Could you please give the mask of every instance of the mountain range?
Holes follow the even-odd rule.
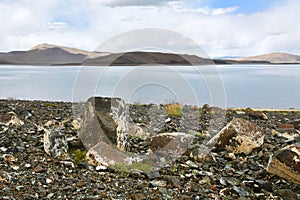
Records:
[[[106,65],[135,65],[152,64],[175,65],[192,65],[227,64],[293,64],[300,63],[300,56],[284,53],[273,53],[249,57],[237,58],[213,59],[204,58],[193,55],[165,53],[159,52],[126,52],[122,53],[100,52],[91,52],[74,48],[48,44],[40,44],[27,51],[15,51],[4,53],[0,53],[0,64],[21,65]]]

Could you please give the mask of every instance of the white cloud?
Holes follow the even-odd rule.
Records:
[[[284,51],[300,55],[300,28],[297,23],[297,19],[300,19],[300,12],[296,9],[300,7],[300,2],[291,0],[279,6],[271,8],[263,12],[248,15],[232,13],[237,7],[223,8],[193,7],[185,1],[142,1],[123,1],[123,6],[119,5],[117,0],[105,0],[100,3],[96,0],[92,4],[87,2],[92,0],[81,1],[77,0],[64,1],[58,0],[36,2],[32,4],[30,0],[20,0],[0,2],[0,34],[1,40],[0,51],[28,49],[37,44],[44,42],[70,46],[89,50],[93,50],[101,43],[118,34],[140,28],[157,28],[166,29],[178,32],[192,39],[204,48],[210,56],[239,55],[252,55],[276,51]],[[156,5],[158,6],[134,6],[132,5]],[[104,6],[104,1],[111,6]]]
[[[49,22],[48,25],[48,29],[51,31],[65,31],[69,29],[69,27],[67,23],[66,22],[54,21],[53,22]]]
[[[184,0],[88,0],[89,3],[97,3],[101,4],[105,6],[114,7],[132,6],[158,6],[166,4],[171,2],[182,1]]]

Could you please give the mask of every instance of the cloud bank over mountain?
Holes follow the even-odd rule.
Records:
[[[198,0],[194,1],[170,0],[139,1],[135,0],[68,0],[64,1],[58,0],[35,2],[34,4],[29,0],[19,0],[11,1],[5,0],[0,2],[0,36],[2,40],[0,47],[0,51],[25,50],[36,44],[45,42],[74,47],[91,51],[105,41],[121,33],[141,28],[158,28],[170,30],[180,33],[190,38],[197,43],[212,57],[231,55],[243,56],[248,55],[254,55],[271,52],[286,52],[294,54],[300,54],[300,28],[297,24],[297,19],[300,19],[300,13],[298,9],[300,5],[300,1],[288,0],[256,1],[252,4],[236,0],[226,4],[218,4],[213,0]],[[255,3],[259,4],[255,10]]]

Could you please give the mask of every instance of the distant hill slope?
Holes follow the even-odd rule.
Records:
[[[35,46],[30,49],[31,50],[45,50],[53,48],[59,48],[70,53],[71,54],[80,54],[88,56],[90,53],[89,51],[73,48],[67,47],[56,45],[44,43],[42,44],[40,44]]]
[[[155,52],[130,52],[120,53],[98,52],[91,52],[74,48],[60,46],[49,44],[40,44],[27,51],[14,51],[6,53],[0,53],[0,64],[7,64],[14,65],[12,64],[25,65],[105,65],[103,66],[112,65],[136,65],[151,64],[174,65],[189,65],[193,64],[200,65],[227,64],[267,64],[290,63],[300,63],[300,56],[288,54],[280,53],[266,54],[258,56],[240,58],[214,59],[202,58],[195,55],[181,55],[169,53]]]
[[[281,53],[277,52],[279,53],[273,53],[260,55],[248,57],[234,59],[234,60],[239,61],[266,61],[275,64],[291,64],[300,63],[300,56],[296,55],[289,54],[285,53]]]
[[[84,51],[71,48],[67,48],[53,45],[46,45],[45,44],[36,46],[28,51],[14,51],[6,53],[0,53],[0,64],[20,64],[35,65],[53,65],[76,64],[81,64],[83,60],[87,57],[88,53]]]
[[[195,56],[189,55],[181,55],[168,53],[152,52],[127,52],[125,53],[120,53],[112,54],[95,58],[87,59],[83,62],[83,65],[135,65],[152,64],[175,65],[186,65],[197,64],[202,65],[209,64],[213,64],[213,61],[209,59],[206,59]]]

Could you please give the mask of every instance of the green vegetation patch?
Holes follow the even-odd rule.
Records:
[[[46,107],[52,107],[54,108],[58,107],[58,103],[54,102],[48,102],[43,105]]]
[[[173,117],[181,117],[182,115],[182,106],[180,104],[176,103],[174,104],[167,104],[165,105],[166,113],[167,111],[168,116]]]
[[[69,152],[74,158],[73,161],[75,165],[76,165],[81,162],[85,162],[86,161],[86,157],[87,151],[86,149],[70,149]]]
[[[134,162],[130,165],[128,165],[119,163],[114,165],[113,168],[118,171],[123,171],[128,173],[130,172],[139,171],[148,172],[152,170],[152,166],[150,164],[139,162]]]

